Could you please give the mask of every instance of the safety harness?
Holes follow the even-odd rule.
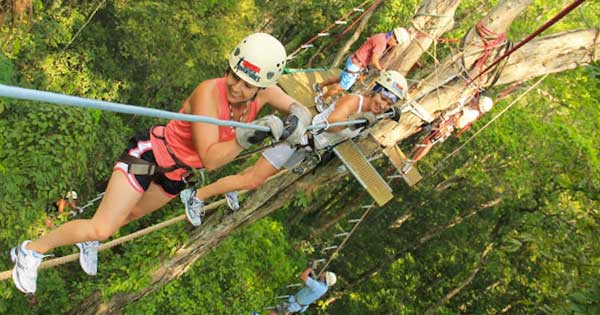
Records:
[[[176,157],[164,136],[164,128],[162,135],[157,135],[154,129],[160,126],[153,126],[150,130],[150,134],[163,142],[170,156],[175,163],[171,166],[167,167],[162,167],[154,163],[138,158],[131,156],[126,152],[125,152],[120,156],[119,161],[126,163],[128,166],[127,173],[135,175],[147,175],[164,174],[179,169],[185,169],[188,173],[183,177],[187,177],[193,173],[195,169],[186,164]]]

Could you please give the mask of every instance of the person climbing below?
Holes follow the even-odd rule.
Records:
[[[290,169],[302,162],[309,152],[320,153],[345,140],[356,137],[362,131],[363,127],[368,127],[376,122],[375,114],[380,114],[390,109],[395,103],[404,98],[408,87],[406,79],[398,71],[384,71],[376,81],[375,85],[368,95],[348,94],[329,106],[326,110],[313,118],[312,124],[329,124],[346,121],[350,119],[365,119],[368,123],[346,127],[338,126],[320,130],[315,134],[310,134],[301,141],[302,145],[298,147],[285,143],[266,150],[254,165],[247,168],[238,174],[222,178],[197,190],[193,188],[185,189],[184,194],[193,196],[196,201],[193,212],[200,212],[204,202],[208,198],[219,195],[240,190],[253,190],[260,186],[271,176],[275,174],[283,167]],[[227,197],[231,198],[232,194]]]
[[[322,274],[319,278],[316,277],[312,268],[308,268],[301,273],[300,278],[304,284],[303,288],[299,290],[296,294],[290,295],[287,301],[279,305],[268,314],[271,315],[285,315],[297,312],[303,313],[308,309],[309,305],[320,299],[323,295],[327,293],[328,289],[337,283],[337,277],[333,272],[327,271]]]
[[[339,77],[330,78],[320,83],[315,83],[312,88],[316,93],[315,102],[318,111],[321,112],[325,105],[329,101],[331,97],[343,91],[349,91],[354,84],[361,73],[366,70],[368,66],[372,67],[381,72],[385,70],[380,64],[380,59],[386,49],[400,45],[407,45],[411,40],[411,36],[408,30],[402,27],[398,27],[389,32],[376,34],[368,38],[360,47],[357,51],[347,58],[345,66]],[[325,87],[330,88],[323,94]]]
[[[77,206],[78,196],[76,191],[69,191],[62,197],[58,199],[58,200],[47,206],[46,210],[47,214],[46,221],[46,226],[50,227],[54,227],[53,219],[62,215],[65,211],[69,209],[77,210],[80,208]]]
[[[478,99],[472,97],[470,103],[465,105],[466,100],[461,100],[442,114],[433,122],[423,127],[424,130],[430,130],[430,132],[420,143],[416,145],[410,155],[411,157],[405,161],[402,171],[406,174],[418,160],[422,158],[430,151],[434,144],[444,142],[455,130],[459,130],[459,134],[484,114],[492,109],[493,105],[493,100],[489,97],[483,96]]]
[[[48,207],[47,211],[51,212],[56,211],[59,215],[63,213],[67,209],[77,209],[78,207],[77,206],[78,196],[76,191],[70,191],[63,195],[65,196],[60,198],[55,202],[48,206]]]
[[[97,271],[97,253],[99,241],[106,240],[124,225],[162,207],[185,188],[185,180],[193,169],[214,170],[232,161],[242,150],[260,142],[269,135],[276,139],[280,138],[284,130],[283,122],[275,116],[271,115],[255,120],[255,124],[269,127],[271,132],[173,120],[165,126],[155,126],[134,136],[114,167],[103,198],[93,218],[69,221],[36,240],[26,240],[11,250],[11,258],[15,265],[12,271],[12,278],[17,288],[24,293],[35,293],[39,265],[47,252],[57,247],[75,244],[80,248],[80,265],[87,274],[94,275]],[[288,120],[296,122],[287,126],[287,141],[292,145],[299,143],[310,121],[309,111],[275,85],[286,64],[286,52],[282,44],[270,34],[256,33],[243,39],[230,53],[228,70],[222,78],[210,79],[200,83],[185,101],[179,112],[247,123],[253,120],[266,103],[278,110],[289,113]]]

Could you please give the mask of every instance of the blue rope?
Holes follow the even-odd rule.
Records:
[[[0,96],[18,99],[51,103],[70,106],[96,109],[115,112],[176,120],[207,123],[217,125],[252,129],[262,131],[269,132],[271,128],[255,124],[245,123],[227,120],[222,120],[211,117],[196,115],[176,113],[167,111],[124,104],[90,99],[73,96],[57,93],[41,91],[11,86],[0,84]],[[309,130],[321,129],[329,127],[344,126],[366,123],[366,119],[360,119],[328,124],[322,124],[312,125],[307,128]],[[386,118],[388,115],[380,115],[379,119]]]
[[[78,107],[89,108],[122,113],[140,115],[175,120],[208,123],[216,125],[245,128],[269,132],[271,128],[264,126],[227,120],[221,120],[211,117],[177,113],[161,110],[117,103],[89,99],[56,93],[40,91],[16,87],[0,84],[0,96],[18,99],[51,103]]]

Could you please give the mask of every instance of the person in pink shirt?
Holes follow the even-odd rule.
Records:
[[[315,98],[315,102],[319,111],[331,97],[343,91],[349,91],[356,81],[360,74],[370,66],[376,69],[380,72],[384,70],[380,63],[380,59],[387,48],[394,47],[398,45],[405,45],[409,43],[411,39],[410,33],[404,28],[398,27],[392,31],[385,33],[379,33],[370,37],[362,44],[358,50],[347,58],[345,66],[340,76],[331,78],[319,83],[313,84],[313,90],[318,94]],[[327,91],[323,94],[324,88],[329,87]]]
[[[253,129],[236,128],[205,123],[172,120],[165,126],[155,126],[134,136],[114,167],[103,198],[93,218],[69,221],[36,240],[26,240],[11,250],[11,257],[15,265],[12,272],[13,281],[18,289],[25,293],[35,293],[38,268],[45,253],[57,247],[76,244],[80,251],[79,259],[82,268],[88,275],[95,275],[97,270],[97,253],[99,241],[106,240],[122,226],[164,206],[186,187],[185,179],[193,169],[214,170],[232,161],[242,150],[260,142],[269,135],[278,140],[284,132],[289,135],[285,140],[291,145],[298,145],[312,119],[308,109],[301,105],[276,85],[286,64],[287,55],[282,44],[270,34],[256,33],[244,38],[229,55],[229,67],[224,77],[206,80],[198,85],[183,105],[179,112],[247,123],[252,122],[258,113],[267,103],[279,111],[289,113],[286,126],[277,116],[270,115],[256,120],[255,124],[270,127],[270,132],[257,131]]]

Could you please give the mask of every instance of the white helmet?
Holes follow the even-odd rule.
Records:
[[[286,63],[287,54],[284,47],[279,40],[269,34],[263,33],[255,33],[244,38],[230,54],[229,59],[229,65],[231,70],[242,79],[246,82],[254,86],[261,87],[267,87],[275,85],[282,74]]]
[[[337,276],[332,272],[328,272],[330,271],[326,272],[325,273],[325,278],[327,286],[330,287],[334,285],[337,281]]]
[[[407,81],[403,75],[396,71],[392,70],[387,70],[382,72],[378,79],[377,77],[376,83],[377,83],[395,95],[400,99],[404,99],[407,93],[408,87]]]
[[[399,45],[402,45],[411,41],[411,36],[407,29],[406,29],[402,27],[396,27],[398,28],[394,28],[393,31],[395,37],[398,42]]]
[[[494,104],[493,105],[493,101],[490,97],[486,96],[482,96],[484,97],[480,97],[478,104],[479,111],[482,113],[485,113],[491,110]]]
[[[65,197],[68,199],[77,200],[78,198],[77,192],[75,191],[70,191],[66,193]]]

